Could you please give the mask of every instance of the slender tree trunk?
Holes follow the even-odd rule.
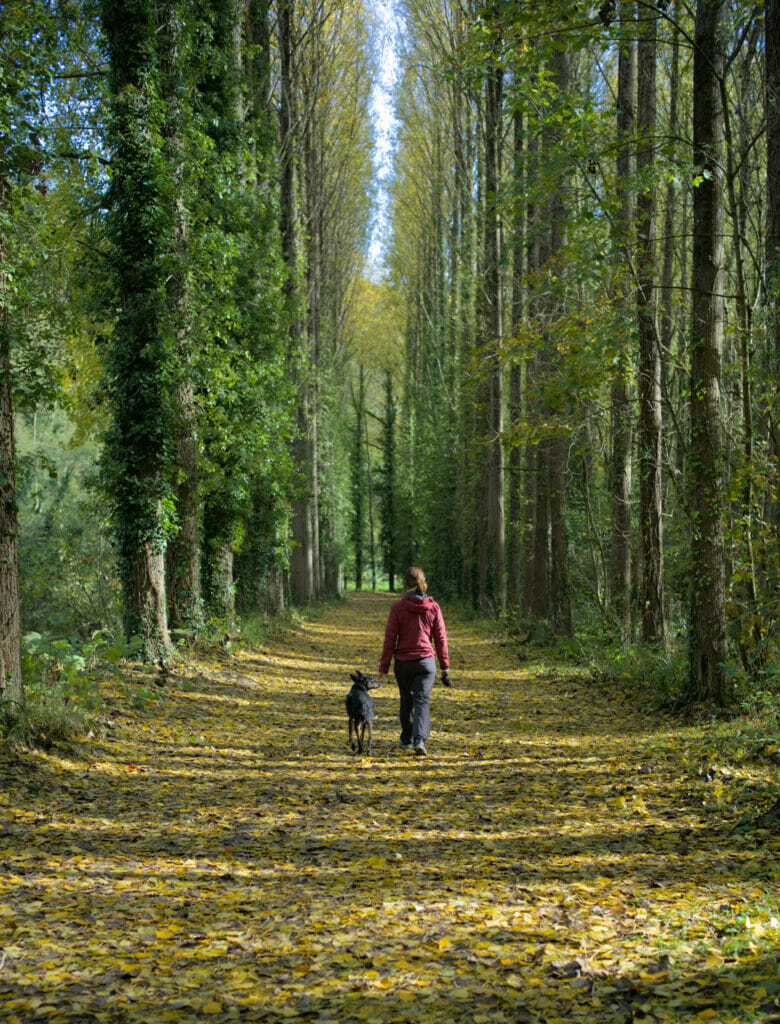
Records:
[[[549,461],[548,465],[551,547],[550,606],[552,626],[556,634],[571,635],[572,625],[566,522],[568,456],[569,442],[566,436],[556,435],[548,441]],[[550,212],[550,274],[562,279],[565,273],[564,261],[567,238],[567,199],[564,182],[559,180],[553,193]],[[570,85],[570,55],[565,49],[555,53],[553,64],[554,79],[560,97],[568,97]],[[552,315],[562,312],[562,300],[553,300]],[[551,341],[548,337],[546,344],[549,348]]]
[[[524,452],[523,515],[523,576],[522,609],[525,619],[534,615],[535,602],[534,595],[536,544],[537,470],[540,452],[538,444],[526,444]],[[527,242],[526,260],[530,277],[539,273],[541,266],[539,233],[540,229],[539,205],[535,202],[529,201],[526,212]],[[526,419],[531,423],[537,412],[532,403],[536,392],[539,358],[538,354],[527,366],[524,401]],[[527,148],[528,182],[534,182],[538,173],[539,155],[539,136],[534,132],[529,136]],[[540,301],[531,287],[528,302],[528,314],[532,325],[538,318]]]
[[[308,123],[304,135],[305,184],[307,223],[307,249],[308,299],[307,303],[309,336],[308,351],[312,376],[309,406],[309,429],[310,443],[307,459],[311,500],[311,510],[313,589],[315,596],[320,596],[322,589],[322,571],[319,534],[319,422],[320,388],[319,372],[321,348],[322,284],[322,211],[323,197],[317,134]]]
[[[367,417],[364,412],[364,422],[366,457],[366,465],[368,496],[369,524],[370,557],[371,561],[372,590],[376,592],[377,586],[375,530],[374,503],[369,437]]]
[[[293,28],[295,17],[295,0],[278,0],[278,26],[280,66],[280,212],[282,251],[286,272],[283,290],[288,321],[290,356],[300,395],[297,413],[297,438],[293,445],[293,453],[298,472],[297,495],[293,503],[293,541],[290,572],[292,595],[295,604],[308,606],[314,599],[313,539],[311,514],[310,446],[309,413],[306,394],[307,381],[301,379],[305,374],[299,364],[302,359],[302,333],[297,282],[298,246],[296,223],[296,174],[295,100],[292,63],[293,55]]]
[[[721,81],[725,65],[721,38],[726,9],[726,0],[697,0],[694,55],[693,160],[699,181],[694,191],[693,222],[693,310],[691,340],[691,509],[693,514],[690,645],[690,695],[695,699],[724,701],[726,697],[725,663],[726,655],[722,459],[722,425],[720,405],[724,302],[723,112],[721,98]]]
[[[748,286],[745,262],[748,251],[746,229],[748,220],[747,199],[750,188],[750,167],[748,156],[752,141],[747,123],[741,119],[739,126],[739,151],[731,129],[727,97],[726,84],[721,82],[721,101],[724,118],[724,137],[726,156],[726,180],[729,209],[734,235],[735,295],[736,321],[740,371],[740,391],[743,447],[741,499],[735,511],[743,524],[742,539],[744,546],[742,578],[734,584],[746,602],[745,627],[739,631],[738,640],[743,666],[755,678],[763,665],[756,655],[762,648],[761,616],[757,608],[758,592],[754,551],[754,496],[753,479],[755,475],[752,379],[752,311],[748,296]],[[752,50],[742,62],[740,92],[743,98],[748,95],[753,57],[757,40],[754,36]]]
[[[355,563],[355,584],[357,591],[362,590],[363,578],[365,515],[365,503],[366,493],[363,457],[363,451],[367,446],[364,441],[365,403],[365,380],[364,369],[361,364],[359,371],[358,392],[352,394],[355,422],[353,440],[351,476],[352,505],[351,509],[353,550]]]
[[[656,319],[656,208],[655,187],[651,179],[653,174],[656,119],[656,82],[657,14],[654,8],[644,8],[641,16],[638,51],[638,82],[637,123],[639,143],[637,155],[637,170],[642,183],[638,198],[637,304],[639,335],[639,363],[638,370],[641,578],[641,611],[643,640],[663,644],[665,637],[663,571],[663,433],[661,395],[661,358]]]
[[[18,532],[14,420],[10,374],[11,367],[6,298],[8,285],[5,264],[5,240],[0,233],[0,702],[7,697],[19,708],[23,702],[23,688],[21,654],[21,622],[18,577]],[[0,211],[5,214],[6,192],[4,184],[0,181]]]
[[[461,345],[459,368],[459,379],[464,380],[476,333],[476,253],[478,233],[477,226],[478,210],[473,202],[476,121],[471,102],[464,95],[463,124],[463,149],[464,171],[461,183],[460,204],[461,243],[460,253],[461,271],[460,275]],[[475,438],[473,390],[470,383],[461,388],[459,406],[459,435],[466,440],[461,452],[460,477],[464,483],[460,508],[460,545],[462,557],[460,591],[462,596],[475,605],[478,600],[476,581],[475,508],[476,504],[475,481],[479,480],[473,470],[468,448]]]
[[[173,487],[178,520],[178,531],[169,543],[166,552],[166,577],[169,619],[172,629],[199,628],[202,623],[200,583],[200,510],[197,447],[194,430],[195,402],[193,385],[188,381],[178,385],[176,398],[180,420],[176,441],[176,449],[179,471]]]
[[[393,383],[391,371],[387,367],[385,375],[385,396],[384,417],[382,421],[383,455],[381,517],[381,542],[384,566],[388,576],[389,591],[393,592],[395,588],[395,574],[398,544],[397,539],[396,506],[395,498],[396,486],[396,443],[395,438],[396,406],[393,394]]]
[[[532,615],[535,574],[534,564],[535,552],[534,547],[535,519],[537,504],[537,475],[538,445],[526,444],[523,453],[523,559],[522,598],[521,606],[523,617],[527,618]],[[526,395],[533,383],[529,373],[526,379]]]
[[[507,552],[507,599],[516,607],[520,606],[522,591],[523,511],[522,473],[523,448],[515,436],[522,420],[522,363],[515,359],[511,365],[508,409],[512,434],[512,444],[509,454],[509,462]],[[514,214],[512,250],[513,254],[512,277],[512,332],[517,332],[524,315],[524,290],[525,248],[526,242],[523,211],[518,209]],[[521,108],[517,107],[514,114],[514,188],[521,189],[523,181],[523,114]]]
[[[552,456],[550,439],[545,439],[536,446],[536,501],[534,525],[533,580],[531,603],[531,617],[540,621],[548,617],[550,605],[550,508],[549,467]]]
[[[673,298],[675,245],[676,189],[674,179],[670,176],[665,190],[663,232],[663,262],[661,279],[660,312],[660,333],[663,365],[662,390],[665,403],[671,403],[669,372],[674,327]],[[679,133],[679,72],[680,32],[678,26],[678,11],[679,3],[675,2],[671,21],[672,41],[669,86],[669,120],[668,131],[671,138],[677,138]]]
[[[628,642],[631,635],[631,510],[633,402],[628,338],[622,344],[611,389],[611,508],[610,595],[611,607],[624,642]],[[619,51],[617,113],[618,126],[617,185],[619,196],[618,223],[616,227],[616,243],[625,269],[617,285],[616,303],[624,309],[628,306],[630,253],[633,236],[634,205],[631,178],[633,174],[633,135],[635,124],[634,100],[636,71],[635,46],[631,29],[635,22],[635,4],[624,2],[621,6],[621,28],[629,38],[622,37]]]
[[[175,326],[177,362],[177,379],[174,389],[176,413],[176,434],[175,441],[178,467],[173,486],[178,526],[166,549],[166,576],[169,624],[175,628],[199,627],[202,622],[200,587],[200,511],[198,469],[198,447],[195,435],[195,394],[191,376],[191,351],[190,284],[186,266],[188,243],[188,219],[185,196],[186,157],[184,152],[181,89],[180,21],[176,9],[168,7],[166,21],[159,34],[163,53],[163,93],[168,111],[163,133],[166,156],[172,167],[173,188],[172,201],[173,249],[174,257],[172,270],[167,279],[168,304]]]
[[[550,534],[551,538],[550,613],[553,630],[557,635],[572,636],[572,620],[566,520],[566,507],[569,437],[564,435],[557,435],[550,440],[551,455],[550,468]]]
[[[503,337],[503,279],[501,271],[501,231],[498,210],[498,191],[500,182],[503,97],[503,69],[497,64],[491,67],[485,82],[485,221],[484,225],[486,342],[490,353],[488,426],[489,438],[488,520],[490,524],[492,564],[489,568],[498,608],[506,607],[504,473],[503,424],[504,412],[504,377],[502,343]],[[500,36],[495,46],[500,49]]]
[[[767,132],[766,190],[767,198],[766,253],[767,310],[768,316],[770,356],[774,382],[780,381],[780,0],[765,0],[765,97]],[[775,387],[770,416],[771,451],[775,464],[775,499],[773,511],[774,541],[773,570],[775,574],[780,573],[780,388]]]

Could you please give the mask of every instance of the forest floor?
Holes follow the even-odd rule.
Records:
[[[361,595],[290,628],[260,649],[212,657],[190,656],[163,689],[130,675],[106,684],[105,702],[113,721],[104,736],[67,747],[6,753],[0,757],[0,1018],[8,1024],[38,1022],[354,1021],[495,1024],[501,1022],[780,1021],[780,836],[776,827],[740,827],[740,818],[779,782],[773,762],[713,763],[723,726],[685,724],[642,709],[637,697],[603,691],[574,668],[519,656],[475,625],[448,615],[454,689],[434,688],[430,756],[421,759],[398,749],[396,685],[375,691],[374,756],[354,756],[348,751],[344,702],[350,670],[376,668],[389,595]]]

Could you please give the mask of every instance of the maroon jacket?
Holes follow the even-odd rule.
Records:
[[[413,661],[434,656],[434,644],[441,669],[449,669],[448,647],[443,617],[439,605],[429,596],[421,598],[412,593],[407,593],[403,598],[393,603],[390,609],[385,632],[384,644],[378,669],[382,673],[388,672],[393,655],[399,661]]]

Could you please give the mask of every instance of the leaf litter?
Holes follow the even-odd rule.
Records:
[[[107,681],[104,695],[114,719],[104,738],[67,748],[6,754],[0,763],[0,1018],[7,1022],[361,1021],[372,1024],[412,1021],[496,1024],[503,1022],[780,1021],[780,838],[775,828],[737,828],[754,786],[777,784],[777,767],[703,769],[707,732],[651,714],[632,699],[598,689],[570,667],[525,661],[453,615],[448,622],[455,688],[434,688],[430,757],[419,759],[399,749],[395,684],[376,691],[374,756],[354,757],[347,748],[344,702],[350,669],[375,669],[389,597],[364,594],[326,611],[257,650],[194,660],[178,670],[158,696],[138,702],[129,686]]]

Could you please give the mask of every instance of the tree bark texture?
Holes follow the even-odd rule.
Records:
[[[780,0],[765,0],[765,98],[767,133],[767,170],[766,185],[767,201],[766,252],[767,310],[769,329],[769,341],[775,384],[780,380]],[[770,423],[772,451],[775,463],[775,486],[776,496],[773,510],[775,549],[773,572],[780,573],[780,387],[775,387]]]
[[[533,619],[540,621],[548,617],[550,605],[550,529],[551,521],[550,506],[549,469],[552,459],[552,440],[548,438],[540,442],[536,447],[536,502],[534,524],[533,579],[530,611]]]
[[[610,604],[623,641],[627,643],[631,634],[631,571],[632,521],[631,498],[632,472],[633,400],[628,338],[622,340],[611,388],[611,460],[610,471],[611,495]],[[627,315],[628,297],[630,293],[629,272],[634,213],[633,190],[630,183],[634,168],[633,141],[635,117],[636,51],[632,33],[621,40],[618,61],[617,127],[618,135],[618,150],[616,164],[619,204],[616,240],[620,263],[625,268],[616,284],[616,303]],[[621,27],[627,29],[635,23],[635,7],[633,3],[623,3],[621,7]]]
[[[550,487],[550,530],[551,546],[550,569],[550,619],[553,630],[557,635],[572,636],[572,619],[565,500],[567,492],[567,482],[569,438],[564,435],[557,435],[550,440],[550,462],[549,467]]]
[[[557,435],[548,441],[549,500],[551,543],[550,604],[551,623],[555,632],[570,636],[572,625],[568,559],[568,546],[565,527],[566,517],[568,467],[568,438]],[[564,278],[566,270],[564,264],[567,239],[567,196],[564,181],[559,179],[552,196],[550,208],[550,274],[557,278]],[[556,52],[553,61],[554,80],[559,96],[566,99],[570,88],[570,55],[564,48]],[[551,313],[553,319],[563,311],[564,298],[553,298]],[[552,339],[546,340],[550,359],[554,358]],[[554,145],[560,145],[560,140],[556,138]]]
[[[656,322],[656,190],[651,178],[653,173],[656,121],[657,14],[653,8],[645,8],[641,14],[638,53],[637,131],[638,135],[637,170],[641,182],[637,203],[637,305],[639,336],[638,384],[639,412],[640,537],[641,557],[641,606],[642,634],[645,641],[662,643],[665,637],[663,570],[663,482],[662,478],[663,438],[661,395],[661,353]]]
[[[690,694],[695,699],[723,702],[726,696],[725,673],[726,648],[723,514],[722,417],[720,405],[724,304],[723,116],[720,80],[725,70],[721,35],[726,11],[726,0],[697,0],[694,55],[693,162],[698,181],[693,197],[693,306],[691,348],[691,451],[690,478],[693,527],[691,561]]]
[[[501,272],[501,230],[498,209],[498,193],[500,180],[503,103],[503,69],[496,63],[490,67],[485,80],[485,212],[484,230],[486,350],[489,354],[488,430],[489,434],[488,521],[490,525],[489,563],[488,570],[497,605],[502,609],[506,605],[505,545],[504,451],[503,447],[504,417],[503,318],[503,276]],[[481,593],[481,602],[484,606],[486,594]],[[500,36],[494,45],[500,49]]]
[[[310,437],[304,377],[300,364],[302,357],[302,328],[298,292],[298,254],[296,184],[296,158],[297,154],[295,86],[293,78],[293,32],[295,20],[295,0],[280,0],[277,11],[280,65],[280,101],[279,108],[280,130],[280,221],[283,258],[286,266],[286,275],[283,287],[289,334],[290,359],[301,396],[297,413],[298,436],[293,445],[293,456],[297,468],[296,497],[293,503],[292,546],[290,561],[290,580],[293,603],[308,606],[314,598],[313,540],[310,483]]]
[[[5,254],[3,240],[0,235],[0,699],[9,698],[19,707],[23,704],[23,688],[21,654],[21,624],[18,577],[18,528],[15,459],[14,420],[10,373],[10,358],[5,297],[7,285],[4,264]],[[0,208],[2,208],[2,194],[0,190]]]
[[[539,444],[526,444],[523,455],[524,469],[523,494],[524,507],[523,522],[523,568],[522,611],[525,618],[533,617],[536,605],[534,596],[536,576],[536,540],[537,480],[540,450]],[[529,278],[540,272],[541,266],[539,205],[532,200],[527,203],[526,214],[527,242],[526,247],[526,262]],[[525,385],[525,408],[526,418],[530,423],[534,417],[533,396],[535,396],[540,358],[538,354],[527,365]],[[526,148],[528,181],[533,181],[538,173],[539,157],[539,138],[537,133],[531,133]],[[526,310],[531,321],[537,320],[540,312],[540,299],[531,288]],[[546,562],[542,575],[546,580]]]
[[[515,435],[523,415],[522,364],[516,359],[510,369],[508,409],[512,439],[509,455],[507,554],[507,598],[513,606],[519,607],[522,595],[523,539],[523,508],[522,477],[523,449]],[[524,215],[522,209],[515,209],[512,228],[512,334],[516,333],[524,317],[524,291],[525,247]],[[516,187],[520,187],[523,180],[523,111],[518,107],[515,111],[513,121],[514,134],[513,143],[514,178]]]
[[[186,157],[184,153],[181,89],[180,20],[176,9],[171,5],[159,35],[162,50],[163,90],[167,111],[163,130],[164,150],[172,168],[172,190],[173,268],[166,281],[169,311],[174,324],[177,365],[177,379],[174,389],[177,468],[173,486],[178,528],[166,548],[166,577],[169,625],[174,628],[198,628],[202,621],[200,586],[200,508],[198,470],[198,445],[195,433],[195,395],[191,372],[191,352],[190,282],[186,266],[189,230],[185,194]]]

